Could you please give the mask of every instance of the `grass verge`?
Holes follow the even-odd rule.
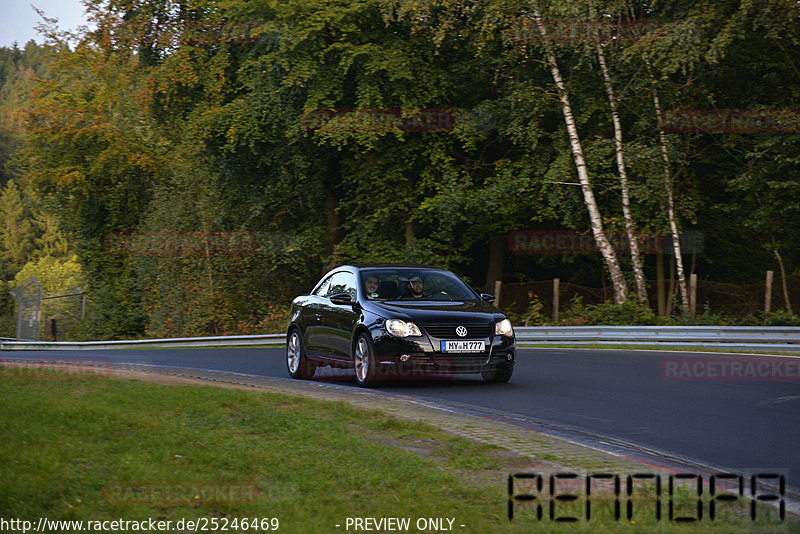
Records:
[[[760,509],[758,521],[749,520],[747,503],[736,502],[718,511],[718,519],[684,523],[667,520],[667,498],[662,498],[663,513],[660,522],[642,506],[632,521],[614,519],[614,498],[606,492],[593,497],[593,520],[568,524],[551,521],[547,504],[540,521],[531,503],[516,502],[514,521],[508,521],[507,474],[526,470],[529,462],[498,448],[453,436],[432,427],[337,402],[325,402],[258,391],[202,386],[162,385],[130,380],[71,378],[57,379],[1,379],[0,388],[0,515],[7,519],[113,520],[225,518],[229,520],[278,518],[280,532],[347,532],[347,518],[410,518],[410,532],[434,531],[428,518],[442,518],[441,526],[462,532],[789,532],[798,525],[777,521],[770,509]],[[676,509],[692,511],[696,498],[684,490],[675,500]],[[586,498],[579,501],[555,514],[583,516]],[[641,502],[652,507],[655,501],[645,495]],[[531,492],[517,488],[515,494]]]

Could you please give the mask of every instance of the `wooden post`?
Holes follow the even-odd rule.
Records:
[[[696,308],[697,300],[696,302],[697,280],[697,276],[694,272],[690,275],[689,286],[689,292],[690,312],[693,316],[696,315]]]
[[[676,265],[674,260],[672,258],[670,261],[670,268],[668,290],[666,296],[665,311],[665,315],[669,317],[672,313],[673,305],[673,300],[675,296],[676,290],[675,269]]]
[[[765,303],[764,306],[766,312],[770,312],[771,306],[772,287],[773,279],[774,274],[772,270],[768,270],[766,273]]]
[[[656,279],[657,302],[657,312],[660,317],[666,315],[665,291],[664,282],[664,257],[663,252],[658,252],[656,255],[656,273],[657,281]]]
[[[498,280],[496,281],[495,282],[494,293],[495,301],[494,303],[495,307],[499,308],[500,306],[500,300],[502,288],[502,281]]]
[[[55,318],[50,318],[45,320],[45,339],[48,341],[57,341],[57,326]]]
[[[553,322],[557,322],[559,313],[559,299],[560,279],[556,277],[553,281]]]

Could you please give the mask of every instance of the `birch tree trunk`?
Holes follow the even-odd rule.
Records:
[[[656,85],[656,79],[649,59],[645,53],[643,57],[652,86],[652,94],[659,132],[659,139],[664,169],[664,180],[667,203],[667,214],[669,226],[673,237],[673,254],[675,259],[674,266],[677,272],[678,284],[681,297],[681,307],[685,312],[689,312],[689,299],[685,273],[683,264],[677,224],[675,217],[673,188],[666,135],[664,129],[664,122]],[[670,291],[670,303],[667,307],[671,307],[672,296]],[[634,14],[631,10],[631,20],[635,20]]]
[[[621,122],[619,118],[618,108],[608,67],[605,58],[602,45],[598,43],[597,48],[598,58],[602,73],[611,111],[614,133],[616,155],[621,192],[622,208],[626,231],[629,243],[638,300],[646,306],[648,305],[648,298],[645,278],[640,259],[639,249],[630,208],[630,199],[623,147]]]
[[[539,33],[543,40],[547,62],[550,68],[557,90],[579,179],[584,199],[584,203],[588,210],[593,236],[609,270],[614,290],[614,300],[617,305],[626,301],[626,287],[623,275],[614,249],[607,237],[603,228],[602,219],[590,182],[580,139],[564,82],[553,51],[547,44],[547,32],[539,11],[536,0],[531,0],[530,5],[535,23]]]
[[[673,189],[669,157],[662,113],[658,93],[654,85],[652,89],[653,100],[658,122],[659,137],[664,168],[664,181],[666,193],[668,221],[673,238],[673,253],[675,261],[676,273],[681,299],[681,307],[685,312],[689,312],[689,300],[685,274],[683,264],[679,237],[676,219],[675,217]],[[651,75],[652,80],[655,84],[655,78]]]
[[[781,256],[776,246],[773,250],[775,256],[778,261],[781,274],[783,296],[786,310],[789,314],[793,313],[792,307],[789,298],[785,269],[783,261]]]

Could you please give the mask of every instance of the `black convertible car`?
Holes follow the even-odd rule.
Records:
[[[379,380],[478,373],[488,382],[507,382],[512,375],[515,358],[515,336],[510,322],[492,303],[494,298],[488,294],[479,294],[452,272],[428,266],[375,264],[371,265],[347,265],[335,268],[326,274],[309,294],[295,298],[291,306],[287,336],[287,366],[291,377],[306,379],[313,377],[318,367],[354,368],[358,385],[371,387]]]

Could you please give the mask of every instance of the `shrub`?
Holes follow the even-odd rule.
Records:
[[[737,318],[724,312],[712,312],[707,302],[703,307],[703,311],[692,316],[691,314],[680,309],[676,309],[670,319],[672,324],[679,326],[725,326],[738,324]]]
[[[759,325],[768,326],[800,326],[800,316],[790,313],[783,309],[781,309],[771,312],[760,312],[756,315],[756,319]]]
[[[569,326],[584,325],[658,325],[668,323],[665,319],[657,316],[653,310],[643,305],[637,299],[629,299],[623,304],[604,303],[591,305],[584,305],[581,297],[577,296],[572,299],[569,309],[563,313],[561,319],[558,324]]]
[[[540,325],[544,323],[545,319],[541,312],[543,306],[538,296],[532,292],[528,292],[529,304],[525,312],[518,314],[511,311],[504,312],[513,325],[519,326]]]

